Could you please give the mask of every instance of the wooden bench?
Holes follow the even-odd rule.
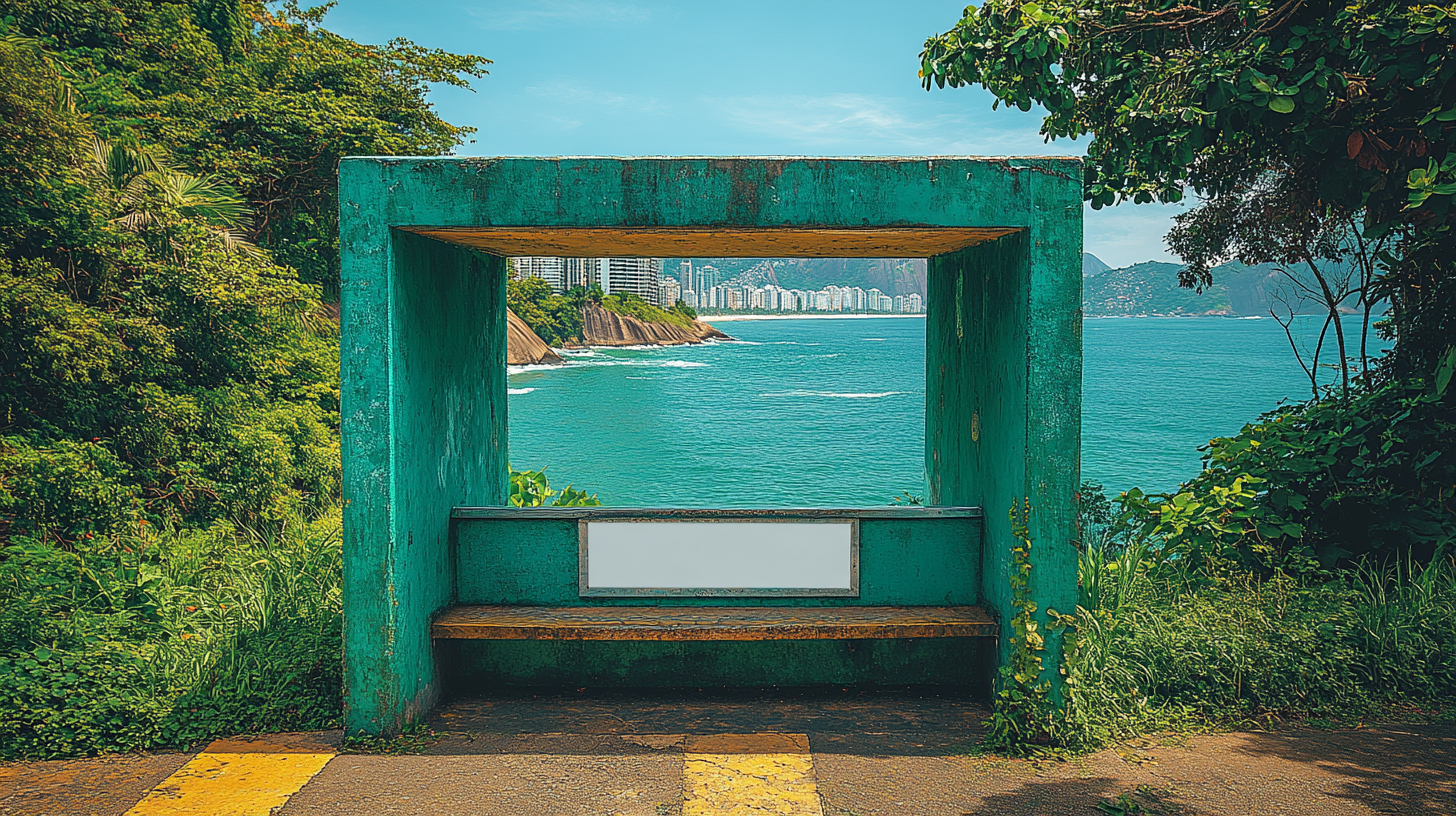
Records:
[[[683,606],[566,606],[544,607],[464,605],[447,609],[434,622],[431,635],[438,639],[660,641],[733,641],[991,637],[997,635],[997,624],[982,608],[971,606],[926,607],[850,606],[819,607]]]

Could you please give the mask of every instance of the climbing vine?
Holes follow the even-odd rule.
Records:
[[[1046,650],[1046,636],[1036,618],[1038,607],[1033,599],[1030,582],[1032,569],[1031,554],[1032,543],[1029,530],[1030,504],[1024,499],[1019,506],[1013,502],[1009,515],[1015,544],[1012,549],[1009,576],[1012,611],[1009,652],[999,671],[989,732],[985,744],[993,750],[1019,752],[1031,746],[1049,745],[1054,742],[1058,709],[1053,697],[1051,680],[1043,678],[1043,654]],[[1067,629],[1074,619],[1047,609],[1052,628],[1059,631]],[[1065,653],[1059,669],[1064,676],[1067,672]]]

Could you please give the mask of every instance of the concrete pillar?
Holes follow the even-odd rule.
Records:
[[[931,505],[982,506],[986,521],[982,569],[982,602],[1003,621],[1002,659],[1008,646],[1011,593],[1008,579],[1013,538],[1008,511],[1026,501],[1030,504],[1029,532],[1033,542],[1031,588],[1044,627],[1048,608],[1071,614],[1077,602],[1077,492],[1080,479],[1081,339],[1081,202],[1077,185],[1032,175],[1033,219],[1028,229],[930,259],[927,312],[927,416],[926,459]],[[1043,657],[1044,675],[1059,690],[1060,640],[1050,637]]]
[[[508,496],[507,426],[505,372],[505,259],[398,230],[348,209],[351,179],[347,171],[341,180],[341,197],[346,203],[341,234],[356,250],[344,254],[342,285],[342,425],[343,449],[346,732],[393,735],[426,714],[441,693],[429,628],[433,613],[453,603],[455,580],[449,536],[451,508],[457,505],[504,505]]]

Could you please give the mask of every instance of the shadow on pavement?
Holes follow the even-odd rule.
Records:
[[[429,754],[530,753],[632,754],[677,749],[684,735],[779,733],[807,733],[816,750],[865,755],[906,755],[937,756],[965,752],[981,738],[986,710],[967,696],[938,689],[899,688],[870,690],[834,688],[806,690],[689,690],[527,691],[457,700],[433,712],[428,725],[443,736]]]
[[[1326,731],[1305,727],[1285,729],[1269,733],[1244,734],[1236,749],[1240,754],[1260,761],[1295,763],[1327,774],[1334,783],[1324,794],[1332,798],[1348,800],[1384,813],[1456,813],[1456,726],[1390,723],[1352,730],[1343,729]]]

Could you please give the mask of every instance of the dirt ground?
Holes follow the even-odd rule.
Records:
[[[1389,724],[1326,730],[1302,726],[1181,738],[1139,740],[1072,761],[1027,761],[977,755],[985,710],[962,698],[910,690],[868,693],[837,691],[811,693],[527,693],[458,701],[435,711],[429,723],[439,738],[418,755],[337,755],[278,811],[284,816],[370,814],[637,814],[813,812],[805,810],[707,810],[691,804],[683,771],[694,739],[719,735],[805,735],[817,806],[824,816],[1034,814],[1445,814],[1456,816],[1456,726]],[[186,753],[0,765],[0,814],[123,814],[190,759]],[[337,734],[318,737],[337,743]]]

